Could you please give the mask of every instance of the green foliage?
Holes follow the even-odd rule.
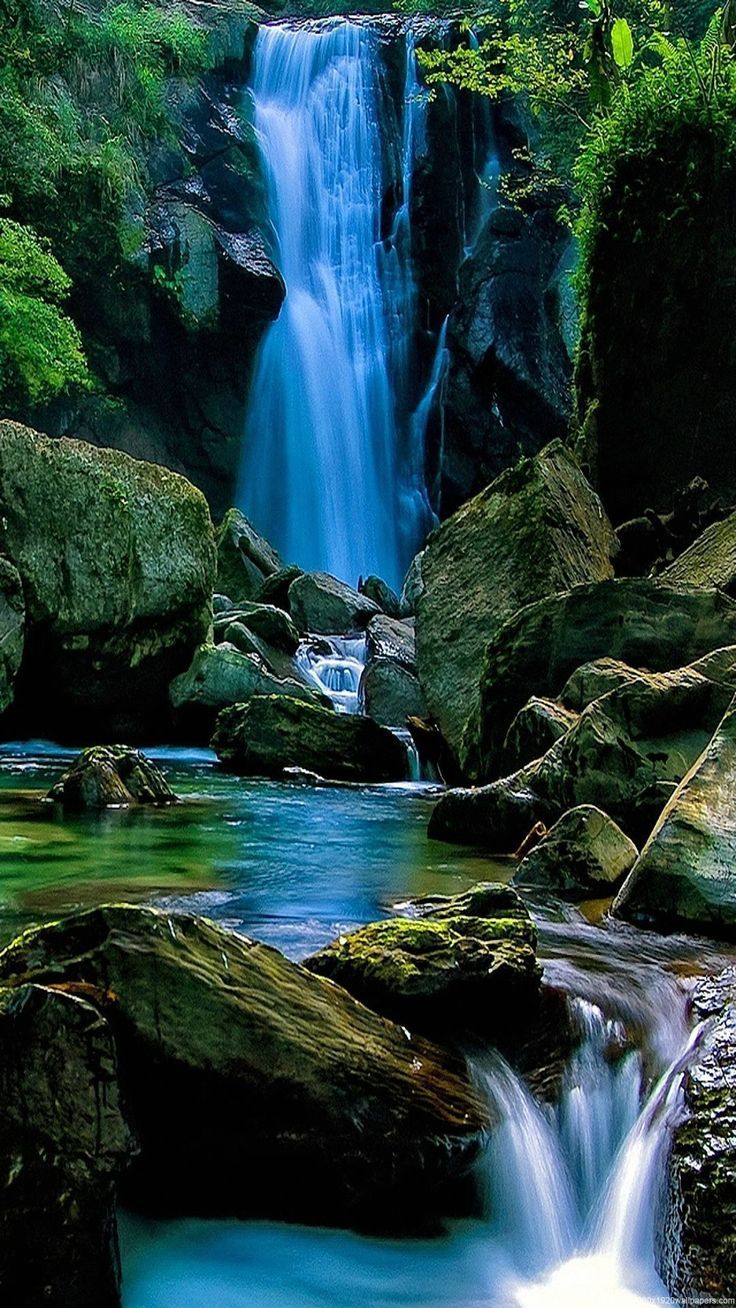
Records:
[[[77,313],[98,290],[101,268],[112,286],[121,282],[127,261],[140,244],[149,147],[153,141],[177,140],[177,109],[169,94],[170,78],[191,79],[208,66],[208,38],[180,9],[134,0],[109,3],[97,12],[80,6],[77,0],[0,0],[0,195],[6,197],[8,217],[39,237],[38,250],[55,256],[72,280],[71,303]],[[51,393],[54,375],[65,385],[79,379],[78,339],[70,322],[58,308],[59,296],[45,297],[28,286],[22,315],[15,305],[14,330],[17,351],[23,346],[18,337],[24,321],[30,332],[45,325],[49,360],[65,343],[69,350],[69,369],[47,367],[45,384],[33,379],[33,359],[40,356],[30,340],[27,394]],[[30,300],[39,302],[34,322]]]
[[[0,218],[0,404],[5,411],[22,402],[36,403],[52,397],[71,385],[88,386],[89,378],[77,328],[60,308],[70,289],[70,280],[50,252],[48,245],[37,237],[32,230],[6,218]]]

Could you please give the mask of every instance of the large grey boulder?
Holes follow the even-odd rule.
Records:
[[[256,695],[282,695],[316,704],[326,702],[317,691],[294,677],[277,677],[257,653],[244,653],[233,645],[224,642],[216,646],[205,644],[198,649],[189,668],[171,683],[170,696],[172,706],[183,729],[206,741],[211,733],[217,715],[223,708],[247,702]]]
[[[118,1077],[118,1057],[113,1032],[100,1010],[106,988],[50,986],[20,982],[0,994],[0,1182],[4,1199],[0,1208],[0,1289],[4,1301],[20,1308],[90,1308],[120,1308],[120,1275],[116,1236],[116,1185],[135,1153],[135,1143],[126,1117]]]
[[[300,632],[315,634],[349,634],[365,628],[372,617],[380,613],[378,605],[366,595],[361,594],[345,583],[325,572],[302,573],[290,584],[288,592],[288,604],[290,613]]]
[[[116,451],[65,438],[53,440],[7,420],[0,423],[0,548],[20,574],[26,606],[26,644],[16,688],[14,727],[21,732],[68,738],[142,735],[165,730],[169,722],[168,684],[185,667],[209,629],[215,572],[213,532],[207,505],[201,493],[181,476]]]
[[[279,555],[267,541],[259,535],[245,516],[237,509],[229,509],[216,531],[217,565],[217,585],[220,592],[228,596],[235,604],[256,598],[264,582],[282,569],[283,565]]]
[[[413,621],[401,621],[382,615],[372,617],[368,625],[366,643],[367,662],[360,684],[360,700],[363,711],[376,721],[386,726],[405,727],[409,717],[424,719],[427,713],[426,702],[416,674],[415,637]]]
[[[416,619],[418,672],[430,712],[456,756],[461,757],[465,726],[478,712],[480,685],[486,647],[501,627],[524,605],[585,582],[600,581],[612,576],[613,532],[599,502],[567,449],[557,441],[531,460],[525,460],[502,475],[433,533],[421,558],[422,589],[417,598]]]
[[[618,886],[636,861],[638,851],[634,844],[607,814],[592,805],[582,805],[567,811],[521,861],[514,878],[515,884],[539,887],[580,898],[593,895],[606,896]]]
[[[604,657],[622,661],[637,669],[664,671],[682,667],[710,652],[736,643],[736,603],[715,589],[672,587],[646,579],[624,579],[583,586],[542,600],[519,611],[493,638],[486,652],[480,687],[479,713],[475,726],[471,723],[465,745],[465,756],[474,761],[473,773],[479,780],[493,779],[501,768],[503,740],[513,718],[532,695],[557,698],[574,672],[584,664]],[[573,707],[570,695],[565,693],[566,704]]]
[[[21,664],[24,646],[25,624],[25,604],[20,576],[16,568],[6,559],[0,557],[0,713],[4,713],[13,700],[15,679]]]
[[[707,1024],[701,1041],[687,1067],[684,1078],[684,1111],[674,1130],[668,1165],[668,1177],[661,1230],[665,1233],[660,1268],[670,1292],[678,1302],[727,1302],[736,1298],[736,1020],[736,971],[731,967],[715,977],[702,978],[695,987],[692,998],[694,1020]]]
[[[736,936],[736,707],[730,706],[709,744],[682,780],[663,811],[638,860],[614,903],[614,915],[632,920],[653,922],[662,926],[682,926],[716,936]]]
[[[289,695],[257,695],[246,704],[237,704],[219,715],[212,744],[222,762],[231,770],[242,774],[279,777],[288,769],[298,769],[331,780],[378,782],[401,780],[408,776],[407,749],[394,734],[369,718],[339,713]]]
[[[229,932],[202,919],[121,905],[101,907],[25,933],[0,955],[0,976],[19,1007],[27,984],[81,989],[106,1015],[116,1039],[121,1080],[141,1148],[126,1181],[127,1197],[153,1213],[272,1218],[347,1223],[366,1217],[400,1223],[407,1204],[413,1213],[443,1210],[442,1189],[467,1174],[481,1146],[488,1123],[487,1111],[473,1090],[462,1059],[376,1016],[342,989],[288,961],[275,949]],[[64,1138],[64,1122],[52,1095],[46,1097],[47,1120],[38,1119],[38,1134],[24,1142],[21,1115],[30,1105],[20,1093],[10,1101],[17,1120],[7,1132],[8,1096],[4,1083],[0,1140],[7,1140],[6,1175],[11,1182],[18,1152],[58,1138],[59,1167],[101,1167],[93,1129],[109,1110],[104,1094],[69,1108],[89,1113],[89,1144],[78,1160]],[[28,1240],[44,1240],[44,1223],[36,1209],[37,1229],[27,1231]],[[86,1304],[108,1304],[92,1294]],[[0,1043],[0,1068],[5,1056],[5,1040]],[[13,1073],[12,1047],[5,1066]],[[39,1073],[47,1076],[40,1052]]]
[[[503,746],[503,770],[514,771],[546,753],[549,748],[575,725],[579,715],[556,701],[533,696],[514,718],[506,735]]]

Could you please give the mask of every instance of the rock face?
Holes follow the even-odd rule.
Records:
[[[301,632],[316,634],[349,634],[366,627],[371,618],[380,612],[378,605],[366,595],[361,594],[343,582],[326,573],[316,572],[300,574],[289,586],[288,605],[292,618]]]
[[[0,1124],[0,1182],[4,1194],[0,1215],[0,1287],[7,1302],[25,1308],[47,1304],[67,1308],[119,1308],[119,1274],[115,1218],[115,1189],[134,1152],[134,1143],[122,1109],[115,1042],[110,1027],[83,991],[22,983],[0,996],[0,1092],[3,1108]]]
[[[581,896],[596,894],[603,896],[610,894],[632,868],[638,853],[635,845],[605,813],[592,805],[583,805],[570,810],[559,819],[548,833],[523,859],[514,879],[517,884],[539,886],[568,895]]]
[[[168,682],[185,668],[210,625],[215,561],[211,521],[204,497],[182,477],[111,450],[97,450],[79,441],[50,439],[11,422],[0,422],[0,547],[20,573],[26,604],[26,645],[17,685],[14,724],[29,734],[69,738],[92,734],[126,736],[164,729],[168,719]]]
[[[405,727],[409,717],[424,719],[427,713],[426,704],[416,673],[415,640],[413,623],[379,615],[370,620],[367,630],[367,663],[360,682],[360,700],[363,711],[374,720],[385,726]]]
[[[486,645],[521,606],[584,582],[598,581],[612,576],[613,533],[599,503],[567,450],[558,442],[504,474],[433,533],[421,561],[422,589],[417,601],[416,619],[418,671],[429,709],[454,753],[460,755],[466,722],[477,713],[479,687]]]
[[[321,703],[319,693],[293,677],[277,677],[257,653],[244,653],[233,645],[224,643],[218,645],[203,645],[197,651],[189,668],[171,683],[170,698],[182,731],[204,741],[208,739],[220,710],[235,705],[244,705],[255,696],[286,696],[316,705]]]
[[[715,586],[733,596],[736,591],[736,514],[731,514],[722,521],[711,524],[662,574],[667,583],[679,585]]]
[[[736,1297],[736,1097],[736,973],[731,968],[717,976],[701,980],[693,991],[694,1019],[712,1023],[685,1075],[685,1119],[675,1128],[668,1168],[668,1184],[663,1225],[667,1241],[659,1270],[673,1296],[680,1302],[697,1302],[699,1298],[726,1299]]]
[[[177,802],[177,798],[160,770],[139,751],[125,746],[104,746],[85,749],[49,791],[47,798],[70,811],[79,811],[136,805],[164,805]]]
[[[220,713],[212,743],[221,761],[231,770],[245,775],[280,776],[286,768],[296,768],[333,780],[379,782],[405,779],[408,775],[407,749],[390,731],[367,718],[343,714],[283,695],[258,695],[245,705],[239,704]]]
[[[561,287],[571,251],[569,235],[554,217],[560,202],[549,196],[530,201],[525,213],[518,207],[498,205],[489,217],[469,258],[461,265],[458,300],[450,318],[447,342],[450,361],[445,387],[445,404],[440,463],[441,503],[450,513],[517,459],[519,450],[533,456],[550,437],[564,437],[570,408],[571,361],[566,342]]]
[[[731,706],[707,748],[681,782],[664,809],[637,862],[614,903],[614,914],[628,919],[652,921],[663,926],[683,925],[713,935],[736,936],[736,708]]]
[[[28,932],[0,956],[0,972],[5,983],[49,985],[82,982],[107,992],[106,1014],[116,1036],[121,1087],[138,1131],[141,1151],[126,1179],[125,1198],[153,1213],[249,1216],[355,1223],[370,1212],[388,1222],[402,1220],[402,1206],[418,1204],[419,1212],[437,1211],[438,1195],[471,1166],[487,1125],[487,1114],[471,1088],[462,1061],[372,1014],[343,990],[289,962],[273,948],[228,933],[203,920],[122,906],[101,908]]]
[[[714,589],[673,588],[649,580],[626,579],[585,586],[544,599],[519,611],[495,636],[487,648],[480,688],[479,730],[469,729],[465,754],[476,759],[476,771],[481,780],[498,775],[504,738],[512,719],[532,695],[557,696],[573,673],[584,663],[606,656],[636,667],[662,671],[689,663],[736,640],[736,603]],[[564,699],[572,707],[570,695]]]
[[[368,1006],[400,1022],[428,1033],[457,1036],[461,1031],[483,1033],[495,1042],[508,1040],[509,1031],[528,1020],[539,999],[540,971],[535,960],[536,932],[527,911],[513,889],[500,887],[478,887],[464,896],[421,902],[414,908],[421,916],[380,921],[343,936],[307,960],[305,967],[340,984]]]
[[[0,715],[9,707],[13,699],[15,679],[21,664],[24,645],[25,604],[20,576],[8,559],[0,558]]]
[[[230,598],[235,604],[254,599],[267,578],[280,571],[283,565],[279,556],[266,540],[258,534],[242,513],[236,509],[229,509],[216,532],[217,566],[217,586],[220,592]]]
[[[429,833],[462,842],[483,843],[504,854],[512,851],[530,828],[540,821],[549,826],[570,807],[593,804],[612,816],[637,843],[645,840],[671,793],[707,744],[734,693],[730,686],[706,677],[694,666],[667,673],[640,673],[588,706],[573,726],[542,757],[509,776],[472,790],[449,791],[439,802],[432,817]],[[519,828],[526,821],[526,832]]]

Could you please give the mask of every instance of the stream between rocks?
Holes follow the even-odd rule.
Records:
[[[473,1051],[473,1070],[499,1121],[480,1169],[488,1217],[451,1224],[433,1239],[390,1239],[272,1223],[150,1222],[130,1216],[121,1224],[125,1308],[345,1308],[358,1303],[384,1308],[622,1308],[670,1300],[654,1268],[663,1253],[657,1215],[670,1130],[678,1117],[683,1069],[699,1035],[688,1017],[688,993],[694,977],[726,967],[735,955],[725,947],[681,936],[658,937],[607,920],[602,902],[575,908],[558,902],[529,900],[540,934],[539,952],[547,980],[567,992],[582,1039],[565,1066],[555,1105],[542,1103],[494,1051]],[[0,931],[5,941],[27,922],[115,898],[205,914],[229,928],[269,942],[297,961],[347,929],[386,915],[405,899],[425,893],[457,893],[481,879],[508,879],[512,866],[492,863],[478,852],[429,841],[425,835],[433,790],[418,784],[370,787],[248,782],[219,772],[209,751],[153,750],[183,802],[173,810],[116,811],[59,820],[52,807],[39,802],[67,756],[52,745],[3,746],[0,756]]]

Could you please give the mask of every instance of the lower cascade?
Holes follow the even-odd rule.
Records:
[[[285,556],[306,568],[323,569],[354,584],[360,575],[376,573],[396,586],[432,521],[418,471],[407,409],[414,307],[410,254],[409,187],[423,105],[417,93],[413,48],[407,37],[403,122],[395,142],[383,120],[376,33],[367,25],[331,20],[303,26],[261,26],[256,40],[252,86],[256,126],[262,150],[277,258],[287,286],[286,302],[261,347],[251,391],[238,498],[244,511]],[[381,217],[385,181],[384,152],[392,148],[401,161],[403,195],[389,235],[382,240]]]

